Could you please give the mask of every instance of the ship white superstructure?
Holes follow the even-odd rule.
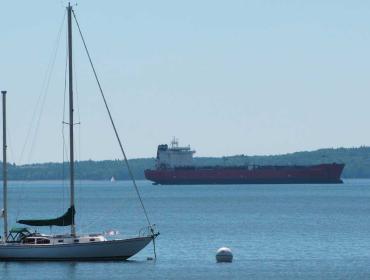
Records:
[[[180,147],[178,144],[178,139],[174,138],[173,139],[169,148],[167,144],[158,146],[156,164],[156,168],[165,168],[186,167],[193,166],[193,154],[196,152],[193,150],[191,150],[190,146]]]

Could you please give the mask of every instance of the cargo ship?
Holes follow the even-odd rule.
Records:
[[[195,166],[193,162],[193,156],[195,152],[190,146],[184,147],[179,147],[177,139],[173,139],[170,146],[163,144],[158,146],[155,169],[149,169],[145,170],[145,178],[156,184],[166,185],[187,184],[297,184],[342,183],[341,175],[345,164],[337,163],[326,163],[314,165],[255,165],[233,166]]]

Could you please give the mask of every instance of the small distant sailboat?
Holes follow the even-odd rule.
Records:
[[[115,182],[116,181],[114,176],[112,176],[110,180],[110,182]]]
[[[145,247],[152,241],[155,249],[155,239],[159,234],[150,222],[139,193],[115,126],[94,68],[75,15],[71,5],[69,3],[67,8],[68,20],[68,38],[69,94],[69,129],[70,161],[69,165],[70,171],[70,206],[64,215],[57,218],[36,220],[32,219],[24,220],[18,220],[17,223],[29,226],[42,227],[60,226],[61,227],[70,226],[71,231],[70,234],[55,235],[47,235],[32,231],[25,227],[13,228],[8,232],[7,186],[6,131],[6,91],[2,91],[3,110],[3,208],[2,215],[4,222],[4,231],[0,248],[0,260],[22,261],[51,260],[124,260],[129,258],[137,253]],[[108,234],[87,234],[81,235],[76,232],[75,216],[76,212],[75,203],[74,178],[74,148],[73,93],[72,30],[72,15],[73,15],[82,39],[103,99],[113,128],[134,186],[136,190],[148,224],[148,226],[135,237],[123,239],[112,239],[108,240],[105,236],[115,235],[117,231],[109,231]],[[111,181],[116,180],[112,176]]]

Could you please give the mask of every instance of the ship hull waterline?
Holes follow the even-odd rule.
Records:
[[[341,174],[345,164],[320,164],[309,166],[262,166],[251,169],[247,167],[195,167],[149,170],[145,170],[145,177],[156,184],[169,185],[188,185],[211,184],[335,184],[344,183],[341,179]]]
[[[99,261],[122,260],[126,260],[136,254],[148,245],[154,238],[150,236],[142,237],[126,239],[95,242],[86,243],[68,244],[42,245],[28,245],[12,243],[0,244],[0,260],[3,261]]]
[[[311,180],[307,179],[303,180],[248,180],[242,179],[238,180],[232,179],[234,180],[229,180],[218,180],[214,181],[210,180],[178,180],[160,181],[162,180],[153,181],[153,185],[244,185],[242,184],[249,185],[260,185],[265,184],[267,185],[272,184],[276,185],[289,184],[341,184],[344,182],[341,179],[336,181],[328,180],[327,181],[321,180]]]

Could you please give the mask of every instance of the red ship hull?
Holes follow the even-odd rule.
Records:
[[[257,166],[252,168],[248,167],[188,167],[168,169],[145,170],[145,178],[157,184],[167,185],[182,184],[276,184],[325,183],[342,183],[341,174],[345,164],[334,164],[325,164],[306,166]]]

